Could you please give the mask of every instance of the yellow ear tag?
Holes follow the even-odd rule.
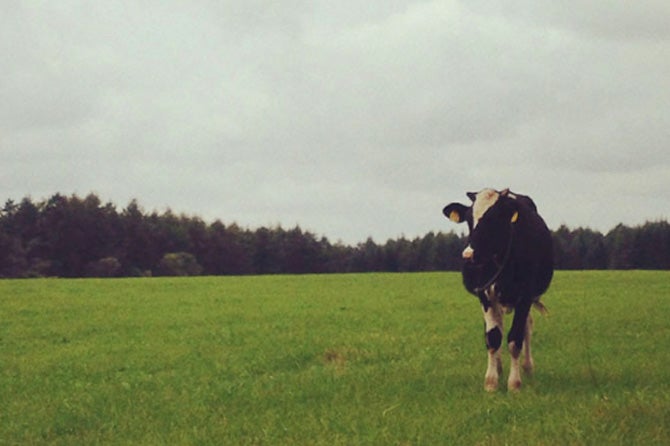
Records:
[[[454,222],[459,223],[460,221],[460,217],[459,213],[455,210],[452,210],[449,215],[449,219]]]
[[[518,211],[515,211],[511,218],[511,223],[516,223],[516,222],[518,219]]]

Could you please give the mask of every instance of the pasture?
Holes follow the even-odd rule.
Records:
[[[670,445],[670,272],[558,272],[544,300],[550,315],[535,314],[534,352],[536,372],[515,395],[504,390],[509,358],[504,354],[505,379],[498,393],[489,394],[482,389],[486,363],[482,314],[477,299],[465,293],[458,273],[378,274],[82,280],[0,280],[0,445],[140,444],[381,445],[625,444]]]

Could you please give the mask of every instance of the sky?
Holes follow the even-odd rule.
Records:
[[[354,245],[370,237],[379,242],[402,236],[411,238],[435,231],[464,230],[442,217],[441,209],[451,201],[469,202],[464,193],[490,187],[531,195],[550,228],[589,227],[606,233],[620,223],[632,226],[670,218],[670,2],[664,0],[626,2],[601,0],[417,1],[408,0],[328,1],[317,0],[87,1],[1,0],[0,15],[0,200],[45,199],[56,193],[85,196],[92,192],[121,210],[134,198],[147,211],[171,211],[254,229],[263,226],[299,227],[332,240]]]

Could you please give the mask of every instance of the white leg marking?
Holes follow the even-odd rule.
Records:
[[[493,301],[491,305],[486,312],[484,310],[485,328],[487,333],[492,329],[496,327],[500,329],[502,334],[503,320],[503,316],[502,307]]]
[[[485,390],[490,392],[498,389],[499,377],[502,373],[502,365],[500,348],[494,349],[489,347],[488,352],[488,361],[487,370],[485,376]],[[486,333],[497,327],[500,331],[501,338],[503,331],[503,316],[501,307],[497,303],[493,302],[486,312],[484,310],[485,328]]]
[[[532,357],[531,346],[531,342],[533,327],[533,320],[531,314],[529,313],[526,324],[524,341],[523,350],[524,358],[522,366],[526,375],[532,375],[534,367],[534,362]]]
[[[519,363],[520,352],[514,346],[514,342],[510,342],[509,345],[510,356],[511,360],[510,365],[510,372],[508,380],[508,391],[518,391],[521,386],[521,379]]]
[[[485,378],[485,390],[491,392],[498,390],[499,377],[502,373],[502,365],[500,349],[499,349],[495,351],[489,350],[488,355],[488,364],[486,373]]]

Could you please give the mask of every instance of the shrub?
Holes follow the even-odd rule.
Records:
[[[204,269],[198,262],[194,255],[186,252],[178,252],[176,253],[168,253],[163,256],[157,267],[158,275],[171,276],[193,276],[200,275]]]

